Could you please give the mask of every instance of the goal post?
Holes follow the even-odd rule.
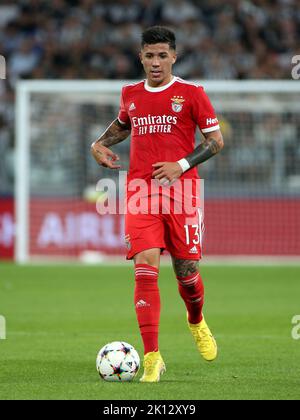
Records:
[[[30,120],[29,116],[30,108],[30,94],[24,85],[19,84],[16,93],[16,112],[15,125],[16,141],[15,174],[15,213],[16,217],[15,250],[15,258],[17,262],[22,263],[27,262],[29,257],[28,253],[29,233],[29,207],[30,193],[29,178],[30,162],[29,158],[30,152]]]
[[[40,80],[38,81],[20,81],[17,83],[16,96],[16,115],[15,122],[16,144],[15,185],[15,207],[16,223],[15,246],[15,260],[20,264],[29,262],[31,260],[30,247],[30,202],[31,198],[30,177],[30,170],[32,161],[30,156],[32,125],[31,127],[32,107],[32,99],[35,94],[48,94],[50,99],[58,95],[65,96],[72,95],[88,95],[93,96],[98,95],[108,94],[116,107],[118,103],[118,96],[123,85],[131,82],[91,81],[56,81]]]
[[[17,85],[16,108],[16,151],[15,196],[16,230],[15,257],[17,262],[25,263],[36,259],[78,259],[83,252],[94,251],[106,255],[124,255],[123,234],[124,222],[121,216],[98,216],[92,197],[99,177],[117,179],[117,174],[98,167],[89,154],[89,145],[117,115],[122,85],[133,81],[80,81],[20,81]],[[300,84],[295,81],[199,81],[210,97],[219,117],[225,140],[225,148],[221,155],[200,167],[200,174],[206,182],[206,236],[204,250],[205,255],[300,255],[300,145]],[[128,167],[130,139],[114,147],[121,156],[124,169]]]

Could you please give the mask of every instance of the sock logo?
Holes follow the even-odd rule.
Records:
[[[140,300],[136,303],[136,308],[149,307],[150,307],[150,304],[149,304],[143,300],[142,299]]]
[[[193,299],[188,302],[192,303],[197,303],[202,301],[202,297],[194,299]]]

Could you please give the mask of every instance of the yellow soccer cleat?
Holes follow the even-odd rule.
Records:
[[[204,316],[202,320],[199,324],[191,324],[188,320],[188,325],[191,332],[194,338],[199,351],[202,356],[205,360],[210,362],[216,359],[218,351],[217,348],[217,344],[210,330],[205,321]]]
[[[148,352],[144,357],[144,373],[141,379],[140,378],[140,382],[147,382],[151,383],[154,382],[158,382],[160,381],[160,377],[165,371],[166,373],[166,367],[164,362],[161,356],[160,352]]]

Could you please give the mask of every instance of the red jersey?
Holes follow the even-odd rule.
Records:
[[[122,91],[118,118],[120,122],[131,126],[130,166],[127,180],[138,179],[151,180],[153,171],[152,164],[159,162],[175,162],[192,153],[195,147],[195,134],[197,125],[203,133],[211,132],[219,129],[219,124],[215,112],[207,95],[202,87],[193,83],[174,77],[169,84],[156,88],[150,87],[146,81],[124,86]],[[181,178],[199,178],[196,167],[183,174]]]

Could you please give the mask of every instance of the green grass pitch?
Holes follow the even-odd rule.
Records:
[[[160,279],[162,305],[160,347],[167,366],[167,372],[159,384],[140,384],[137,379],[131,383],[106,383],[99,378],[95,368],[96,354],[102,345],[115,340],[124,340],[135,346],[142,356],[142,350],[132,300],[134,282],[131,264],[120,267],[82,267],[78,266],[44,267],[20,267],[1,263],[0,268],[0,314],[5,316],[7,324],[7,340],[0,340],[0,399],[97,399],[101,400],[146,399],[195,400],[208,399],[300,399],[300,340],[293,340],[291,335],[293,315],[300,315],[300,267],[202,267],[202,273],[206,286],[206,318],[217,339],[220,351],[218,360],[211,365],[202,361],[186,325],[184,306],[178,294],[176,282],[171,268],[161,267]]]

